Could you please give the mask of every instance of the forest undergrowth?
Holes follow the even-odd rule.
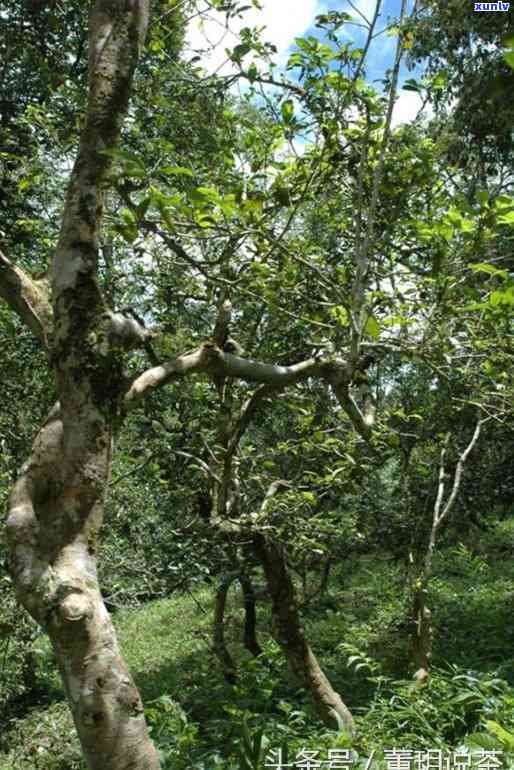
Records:
[[[503,769],[514,764],[514,686],[512,608],[514,593],[514,565],[507,551],[514,549],[511,519],[499,523],[474,549],[462,544],[440,550],[430,599],[435,607],[433,666],[429,682],[422,687],[411,680],[405,566],[387,555],[364,554],[337,565],[323,598],[302,610],[307,632],[325,670],[356,716],[357,735],[352,739],[322,727],[306,695],[292,681],[278,647],[269,634],[269,605],[264,599],[258,605],[258,632],[264,653],[252,659],[242,646],[243,608],[239,590],[230,591],[226,617],[227,640],[240,669],[237,684],[226,684],[212,649],[211,634],[214,594],[211,586],[115,614],[114,618],[122,647],[143,697],[146,715],[166,768],[205,770],[260,770],[281,750],[283,761],[346,752],[352,767],[365,767],[371,756],[375,767],[388,767],[387,750],[430,751],[443,759],[461,750],[499,752]],[[16,649],[3,662],[0,685],[4,702],[0,770],[78,770],[84,767],[50,649],[42,635],[32,646],[34,673],[41,704],[23,711],[23,705],[6,699],[9,667],[16,668]]]

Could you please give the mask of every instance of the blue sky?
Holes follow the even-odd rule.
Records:
[[[346,10],[357,20],[362,21],[345,0],[260,0],[262,8],[248,11],[242,20],[233,20],[227,30],[224,14],[212,13],[200,23],[198,19],[192,20],[189,31],[189,43],[192,49],[213,49],[203,55],[202,65],[209,71],[230,72],[230,64],[226,62],[225,49],[237,45],[238,31],[243,26],[254,26],[265,27],[264,38],[277,47],[277,63],[283,66],[294,47],[295,38],[311,34],[318,36],[321,32],[314,27],[315,16],[330,10]],[[368,58],[367,67],[369,80],[381,78],[392,62],[397,38],[383,34],[373,44]],[[419,96],[413,92],[401,90],[395,107],[394,120],[395,124],[412,119],[416,115],[421,103]],[[401,0],[383,0],[380,18],[376,30],[382,29],[391,21],[399,16]],[[370,20],[375,10],[375,0],[352,0],[355,8]],[[348,37],[353,39],[357,46],[363,43],[364,30],[356,26],[348,25],[344,29]],[[404,67],[402,73],[403,79],[413,76]]]

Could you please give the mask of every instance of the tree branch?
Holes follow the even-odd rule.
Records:
[[[137,376],[128,387],[124,399],[125,410],[130,410],[149,392],[187,374],[200,371],[220,377],[240,379],[244,381],[261,383],[263,387],[257,390],[246,403],[230,442],[229,451],[234,451],[239,441],[255,413],[265,399],[274,393],[313,376],[322,379],[332,386],[334,394],[345,411],[356,430],[369,443],[373,434],[372,425],[359,408],[350,392],[350,387],[353,368],[344,360],[312,358],[289,366],[282,366],[239,357],[222,351],[213,342],[207,342],[197,349],[174,360],[148,370]]]
[[[333,384],[332,387],[334,394],[348,416],[353,425],[356,430],[367,443],[371,440],[373,433],[371,424],[367,421],[366,417],[362,412],[351,394],[348,381],[336,384]]]
[[[234,427],[227,450],[227,454],[233,455],[237,449],[240,441],[252,420],[259,409],[269,397],[279,392],[282,388],[265,384],[256,389],[249,399],[244,404],[239,417]]]
[[[453,484],[451,492],[441,511],[441,507],[443,503],[445,486],[444,480],[445,476],[445,459],[450,437],[450,433],[446,436],[440,457],[438,481],[438,490],[434,506],[431,532],[424,565],[424,577],[425,581],[429,579],[432,568],[432,561],[438,534],[442,524],[449,514],[455,502],[460,486],[464,467],[471,452],[479,438],[482,426],[489,418],[477,419],[476,426],[472,437],[466,448],[460,455],[454,474]]]
[[[49,348],[49,339],[52,327],[52,310],[49,298],[48,286],[42,281],[36,281],[30,277],[20,268],[12,264],[0,250],[0,295],[42,343],[45,348]]]
[[[460,456],[455,470],[452,490],[448,499],[444,507],[437,520],[437,524],[440,525],[450,512],[457,496],[460,486],[463,470],[469,456],[474,447],[477,442],[480,435],[482,424],[489,418],[484,418],[478,420],[472,437],[468,445]]]
[[[227,377],[266,384],[281,388],[293,384],[310,376],[324,376],[334,369],[334,362],[325,362],[314,358],[289,366],[281,366],[244,358],[223,352],[213,342],[207,342],[194,351],[185,354],[172,361],[150,369],[136,377],[130,385],[125,394],[125,408],[129,409],[148,392],[162,386],[175,379],[195,371],[202,371],[212,375]]]
[[[160,387],[193,371],[206,371],[204,347],[201,347],[193,351],[180,356],[173,361],[164,363],[147,370],[135,378],[130,384],[126,391],[124,398],[124,406],[127,411],[135,407],[146,394]]]
[[[223,348],[228,336],[229,329],[232,315],[232,304],[228,298],[221,302],[218,310],[218,314],[213,335],[213,339],[218,347]]]

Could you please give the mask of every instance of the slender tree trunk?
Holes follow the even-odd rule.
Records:
[[[244,639],[244,645],[255,658],[263,652],[257,640],[256,633],[256,604],[254,587],[249,576],[244,574],[239,574],[239,580],[243,592],[245,612]]]
[[[430,661],[432,653],[432,646],[433,632],[431,619],[432,614],[426,603],[427,587],[420,579],[415,588],[412,614],[413,634],[413,657],[416,670],[414,677],[419,683],[423,683],[428,679],[430,667]]]
[[[237,575],[233,574],[222,579],[218,587],[216,595],[213,636],[214,649],[221,664],[225,680],[231,684],[235,683],[237,678],[236,665],[226,644],[224,632],[224,619],[227,595],[231,584],[237,579]]]
[[[282,547],[257,533],[254,538],[255,551],[263,567],[272,601],[273,635],[285,654],[292,672],[312,694],[318,712],[325,725],[354,734],[354,722],[351,714],[339,695],[332,687],[328,679],[322,670],[306,638],[302,628],[294,586],[286,561]]]
[[[449,515],[458,496],[463,473],[466,463],[479,438],[482,426],[489,418],[479,418],[476,423],[474,432],[468,444],[459,457],[453,475],[453,482],[450,493],[445,502],[446,468],[446,455],[450,440],[450,433],[446,435],[440,455],[437,496],[434,504],[432,524],[428,545],[424,560],[423,570],[415,585],[413,608],[414,633],[413,638],[413,649],[415,664],[417,668],[414,677],[419,683],[425,683],[429,676],[429,669],[433,639],[432,614],[426,603],[426,599],[433,568],[433,562],[438,536]]]
[[[244,635],[243,639],[245,647],[256,657],[262,652],[256,637],[256,624],[255,595],[252,583],[248,575],[233,573],[222,580],[217,589],[213,630],[213,646],[221,664],[224,676],[227,682],[234,684],[237,678],[237,667],[226,644],[224,630],[224,619],[227,595],[231,585],[238,579],[243,592],[245,614]]]

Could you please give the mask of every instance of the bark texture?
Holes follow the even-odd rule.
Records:
[[[320,666],[303,632],[294,585],[287,564],[283,549],[280,545],[258,534],[254,538],[255,551],[263,567],[272,601],[273,635],[285,654],[292,673],[311,693],[319,715],[327,726],[354,734],[355,730],[352,715],[330,683]]]
[[[149,0],[97,0],[91,11],[89,47],[90,85],[88,107],[65,203],[60,236],[52,268],[52,307],[43,289],[2,257],[0,264],[1,293],[47,347],[56,378],[59,399],[39,433],[11,495],[7,526],[12,572],[19,600],[50,635],[85,758],[91,770],[157,770],[160,766],[155,749],[149,738],[139,694],[120,653],[114,630],[100,594],[96,568],[97,536],[102,523],[104,495],[109,476],[113,431],[118,422],[124,383],[118,331],[123,321],[107,311],[97,280],[98,239],[102,222],[103,187],[128,103],[133,74],[146,30]]]

